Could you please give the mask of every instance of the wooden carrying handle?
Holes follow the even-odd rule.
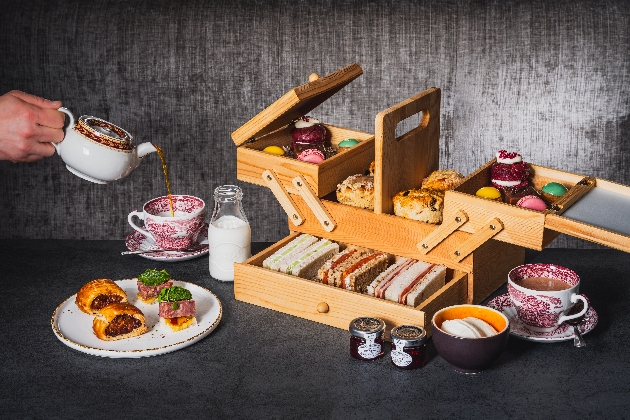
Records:
[[[290,195],[279,181],[274,171],[270,169],[263,171],[262,177],[286,213],[290,221],[296,226],[298,226],[305,222],[302,215],[298,210]]]
[[[420,188],[423,179],[433,171],[438,169],[439,163],[439,143],[441,91],[437,88],[430,88],[392,107],[377,114],[375,124],[376,131],[375,136],[375,213],[393,214],[393,206],[392,199],[398,192],[414,188]],[[419,125],[412,130],[396,138],[396,126],[402,121],[418,113],[422,113]]]

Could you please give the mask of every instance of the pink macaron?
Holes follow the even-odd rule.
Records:
[[[528,195],[523,197],[517,202],[517,206],[538,211],[543,211],[547,209],[547,207],[544,201],[538,197],[534,195]]]
[[[306,162],[317,164],[319,164],[324,161],[325,157],[323,153],[317,149],[305,149],[296,159]]]

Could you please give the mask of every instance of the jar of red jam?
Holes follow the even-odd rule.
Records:
[[[365,317],[360,317],[351,321],[349,328],[351,334],[350,343],[350,352],[353,357],[360,360],[375,360],[380,358],[384,355],[383,346],[383,333],[385,329],[385,324],[383,320],[377,318]]]
[[[426,332],[423,328],[411,325],[402,325],[396,327],[391,330],[391,361],[393,365],[403,369],[416,369],[422,367],[426,364],[426,343],[427,339]]]

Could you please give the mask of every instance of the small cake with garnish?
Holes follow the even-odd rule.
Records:
[[[173,282],[170,277],[169,273],[165,270],[148,269],[138,276],[137,281],[138,293],[137,295],[139,299],[148,304],[152,304],[156,299],[162,289],[173,286]]]
[[[294,124],[295,125],[291,132],[293,150],[296,156],[300,156],[303,151],[309,149],[316,149],[323,153],[327,132],[326,128],[321,124],[319,120],[309,116],[304,116],[297,119]]]
[[[494,187],[502,191],[515,192],[526,188],[529,184],[529,170],[526,163],[522,159],[521,155],[515,152],[508,152],[505,150],[500,150],[497,154],[496,161],[491,168],[491,182]]]
[[[195,302],[192,298],[192,293],[188,290],[179,286],[173,286],[161,290],[157,298],[159,305],[159,318],[174,331],[179,331],[187,328],[195,322],[196,307]]]

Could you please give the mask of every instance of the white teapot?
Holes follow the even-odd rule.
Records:
[[[81,116],[76,122],[73,114],[67,109],[62,107],[58,109],[69,116],[70,121],[65,131],[65,138],[60,143],[52,143],[61,158],[69,171],[82,178],[95,183],[103,184],[123,178],[140,164],[142,157],[157,150],[150,142],[142,143],[135,148],[132,136],[126,131],[109,122],[90,116]]]

